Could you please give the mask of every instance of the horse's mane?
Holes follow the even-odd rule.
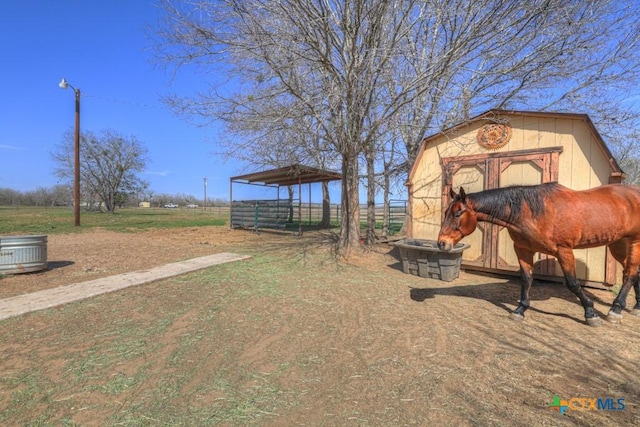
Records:
[[[522,207],[526,203],[531,211],[534,218],[543,215],[545,210],[544,198],[558,189],[557,183],[546,183],[546,184],[527,186],[514,186],[487,190],[466,195],[473,201],[475,211],[487,214],[490,218],[501,220],[511,224],[518,221],[522,213]]]

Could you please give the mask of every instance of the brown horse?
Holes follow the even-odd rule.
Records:
[[[507,187],[466,194],[462,187],[458,195],[451,189],[452,200],[446,211],[438,238],[438,245],[441,250],[450,250],[460,240],[474,231],[478,221],[484,221],[506,227],[514,243],[515,252],[518,258],[522,277],[521,298],[518,306],[510,316],[518,321],[524,319],[524,313],[530,307],[529,293],[533,280],[533,257],[536,252],[545,253],[556,257],[563,271],[568,288],[578,297],[584,307],[587,324],[597,326],[603,323],[594,311],[592,300],[585,295],[577,278],[573,249],[608,246],[613,256],[623,267],[623,285],[608,314],[607,320],[616,323],[620,322],[630,289],[633,285],[637,302],[631,314],[640,316],[640,287],[638,281],[638,266],[640,262],[640,188],[617,184],[604,186],[583,191],[574,191],[556,183],[549,183],[540,185]]]

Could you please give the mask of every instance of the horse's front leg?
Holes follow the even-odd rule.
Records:
[[[532,251],[514,246],[515,251],[519,261],[521,276],[521,294],[518,307],[511,313],[511,319],[520,321],[524,320],[524,313],[530,306],[529,294],[531,286],[533,282],[533,259],[534,253]]]
[[[607,315],[607,320],[613,323],[619,323],[622,318],[622,311],[626,305],[626,300],[631,287],[634,287],[636,295],[636,305],[634,308],[634,312],[640,308],[640,300],[638,297],[639,284],[638,286],[638,266],[640,263],[640,242],[634,242],[629,245],[623,275],[623,284]]]
[[[567,287],[578,297],[585,311],[585,317],[586,321],[589,326],[598,326],[602,325],[602,321],[595,312],[593,306],[593,302],[583,291],[581,284],[576,276],[575,265],[575,257],[571,248],[559,248],[556,257],[563,271],[565,278]]]

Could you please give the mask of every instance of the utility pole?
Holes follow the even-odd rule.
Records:
[[[75,120],[74,143],[74,226],[80,226],[80,100],[81,94],[80,89],[76,89],[65,80],[63,77],[59,85],[60,88],[65,89],[71,87],[75,94]]]
[[[207,200],[207,178],[205,177],[203,178],[204,184],[204,209],[206,212]]]

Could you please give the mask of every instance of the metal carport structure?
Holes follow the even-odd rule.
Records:
[[[302,204],[301,197],[303,184],[323,183],[342,179],[341,173],[298,164],[294,164],[289,166],[242,175],[230,178],[231,228],[239,227],[252,228],[256,231],[262,228],[284,228],[286,224],[285,215],[282,215],[284,209],[290,209],[290,204],[281,204],[280,197],[280,188],[298,184],[298,212],[299,234],[302,234]],[[277,200],[264,200],[234,201],[233,196],[233,188],[234,184],[258,185],[277,188],[278,196]],[[309,197],[311,200],[311,193],[309,189]]]

